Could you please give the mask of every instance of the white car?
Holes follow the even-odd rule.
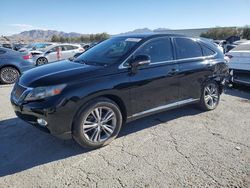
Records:
[[[36,62],[36,66],[41,65],[57,61],[65,59],[68,59],[73,58],[76,53],[83,52],[84,50],[80,45],[76,44],[55,44],[50,46],[49,46],[40,51],[33,51],[32,54],[34,57],[34,62]]]
[[[233,83],[246,85],[250,86],[250,41],[249,41],[239,45],[227,53],[226,56],[229,63],[230,74],[232,78],[231,80]]]

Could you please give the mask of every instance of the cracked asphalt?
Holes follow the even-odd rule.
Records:
[[[23,187],[27,188],[32,187],[250,187],[250,91],[246,89],[231,89],[221,96],[221,103],[215,111],[203,112],[192,106],[172,110],[135,121],[124,126],[119,137],[106,147],[96,150],[81,149],[73,140],[63,141],[55,138],[32,127],[26,123],[16,118],[12,110],[9,100],[10,91],[13,86],[0,86],[0,187]]]

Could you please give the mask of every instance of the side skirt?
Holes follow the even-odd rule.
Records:
[[[134,114],[131,116],[130,116],[126,119],[130,120],[128,121],[132,120],[148,115],[156,113],[167,110],[179,107],[185,105],[198,102],[201,99],[195,99],[191,98],[189,99],[183,100],[176,102],[161,106],[144,111]]]

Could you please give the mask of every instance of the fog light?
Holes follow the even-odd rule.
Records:
[[[37,123],[41,126],[45,127],[47,124],[47,123],[44,119],[40,118],[38,118],[37,121]]]

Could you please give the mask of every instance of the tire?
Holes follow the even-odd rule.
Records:
[[[1,69],[0,72],[0,82],[3,84],[10,84],[15,83],[18,79],[20,75],[19,71],[16,68],[12,67],[5,67]]]
[[[36,62],[36,65],[39,66],[43,65],[48,63],[48,60],[44,57],[40,57],[42,58],[38,58]]]
[[[210,81],[205,83],[202,89],[201,96],[200,100],[199,105],[202,110],[208,111],[213,110],[218,106],[220,98],[220,93],[218,84],[214,81]]]
[[[94,149],[107,145],[116,138],[120,131],[123,121],[121,112],[117,104],[111,100],[104,98],[97,98],[84,105],[76,117],[73,126],[73,137],[76,142],[83,147]],[[98,118],[98,114],[101,114],[101,118]],[[104,120],[106,116],[106,121]]]

